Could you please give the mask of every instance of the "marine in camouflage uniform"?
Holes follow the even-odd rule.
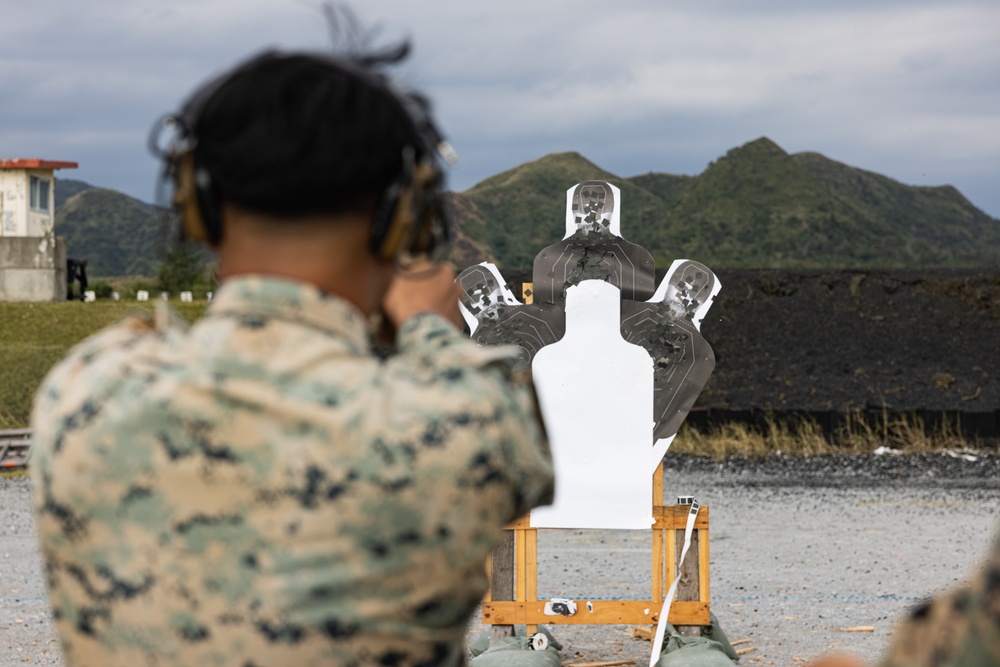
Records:
[[[890,649],[883,663],[884,667],[994,667],[1000,664],[1000,538],[998,538],[987,561],[965,585],[918,605],[896,629]]]
[[[398,333],[398,354],[383,362],[371,355],[365,320],[344,301],[290,281],[250,278],[227,281],[203,319],[189,330],[163,309],[154,321],[134,316],[86,341],[52,372],[39,393],[35,415],[34,489],[52,602],[67,660],[76,665],[457,664],[466,622],[488,586],[483,565],[504,524],[552,496],[551,465],[536,421],[531,387],[509,348],[479,348],[435,314],[413,317]]]
[[[400,254],[383,252],[376,203],[410,159],[425,166],[428,146],[414,139],[419,113],[357,65],[308,55],[270,53],[196,92],[177,124],[190,134],[176,162],[194,153],[198,187],[221,198],[221,230],[208,231],[209,197],[197,199],[209,243],[217,248],[223,284],[203,318],[190,328],[161,303],[154,317],[132,316],[80,344],[47,376],[35,400],[33,475],[38,526],[55,620],[68,666],[323,665],[460,665],[466,624],[487,587],[484,564],[504,524],[553,498],[552,462],[530,380],[514,348],[479,348],[455,328],[460,319],[454,273],[443,268],[394,277]],[[374,355],[369,323],[380,309],[396,328],[394,355]],[[413,203],[436,199],[442,191],[423,190]],[[195,217],[184,207],[185,228]]]

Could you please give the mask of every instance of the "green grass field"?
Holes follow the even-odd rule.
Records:
[[[45,303],[0,302],[0,428],[14,428],[28,426],[33,396],[48,370],[75,345],[102,328],[120,319],[130,312],[141,309],[151,313],[156,302],[97,301],[90,303],[75,302]],[[171,306],[189,321],[195,321],[204,311],[206,302],[187,303],[172,302]]]

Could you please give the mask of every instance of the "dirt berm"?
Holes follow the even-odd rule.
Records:
[[[997,438],[1000,427],[1000,271],[941,270],[715,270],[723,286],[701,329],[716,353],[716,368],[687,422],[702,425],[710,413],[713,421],[760,421],[768,415],[803,414],[833,430],[847,412],[867,412],[870,417],[896,413],[918,414],[931,426],[943,416],[959,414],[965,433]],[[513,286],[530,279],[528,272],[509,272]]]
[[[698,403],[709,408],[832,411],[863,409],[897,412],[940,411],[995,415],[1000,406],[1000,273],[983,271],[849,270],[779,271],[719,270],[722,289],[701,330],[714,349],[717,362],[714,374]]]

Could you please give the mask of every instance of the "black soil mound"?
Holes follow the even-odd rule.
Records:
[[[834,411],[864,409],[897,412],[933,411],[995,413],[1000,407],[1000,273],[964,271],[782,271],[718,270],[723,289],[701,327],[717,358],[716,370],[698,403],[708,408]]]

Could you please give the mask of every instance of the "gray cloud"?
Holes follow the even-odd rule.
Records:
[[[491,4],[448,0],[426,3],[368,0],[358,7],[362,20],[383,23],[385,38],[413,35],[415,56],[400,74],[404,81],[429,91],[462,161],[451,177],[460,190],[492,174],[553,151],[575,150],[621,176],[653,170],[695,174],[731,147],[766,134],[790,151],[817,150],[832,158],[915,184],[954,184],[991,215],[1000,216],[1000,41],[995,38],[1000,8],[992,2],[942,0],[845,2],[821,1],[666,3],[649,0],[611,9],[605,2],[541,3],[518,0]],[[21,4],[6,11],[0,30],[0,144],[9,155],[79,160],[81,178],[150,199],[157,165],[145,152],[145,134],[155,118],[174,107],[201,80],[265,45],[324,49],[328,37],[317,2],[289,0],[93,0],[84,4],[64,0]]]

